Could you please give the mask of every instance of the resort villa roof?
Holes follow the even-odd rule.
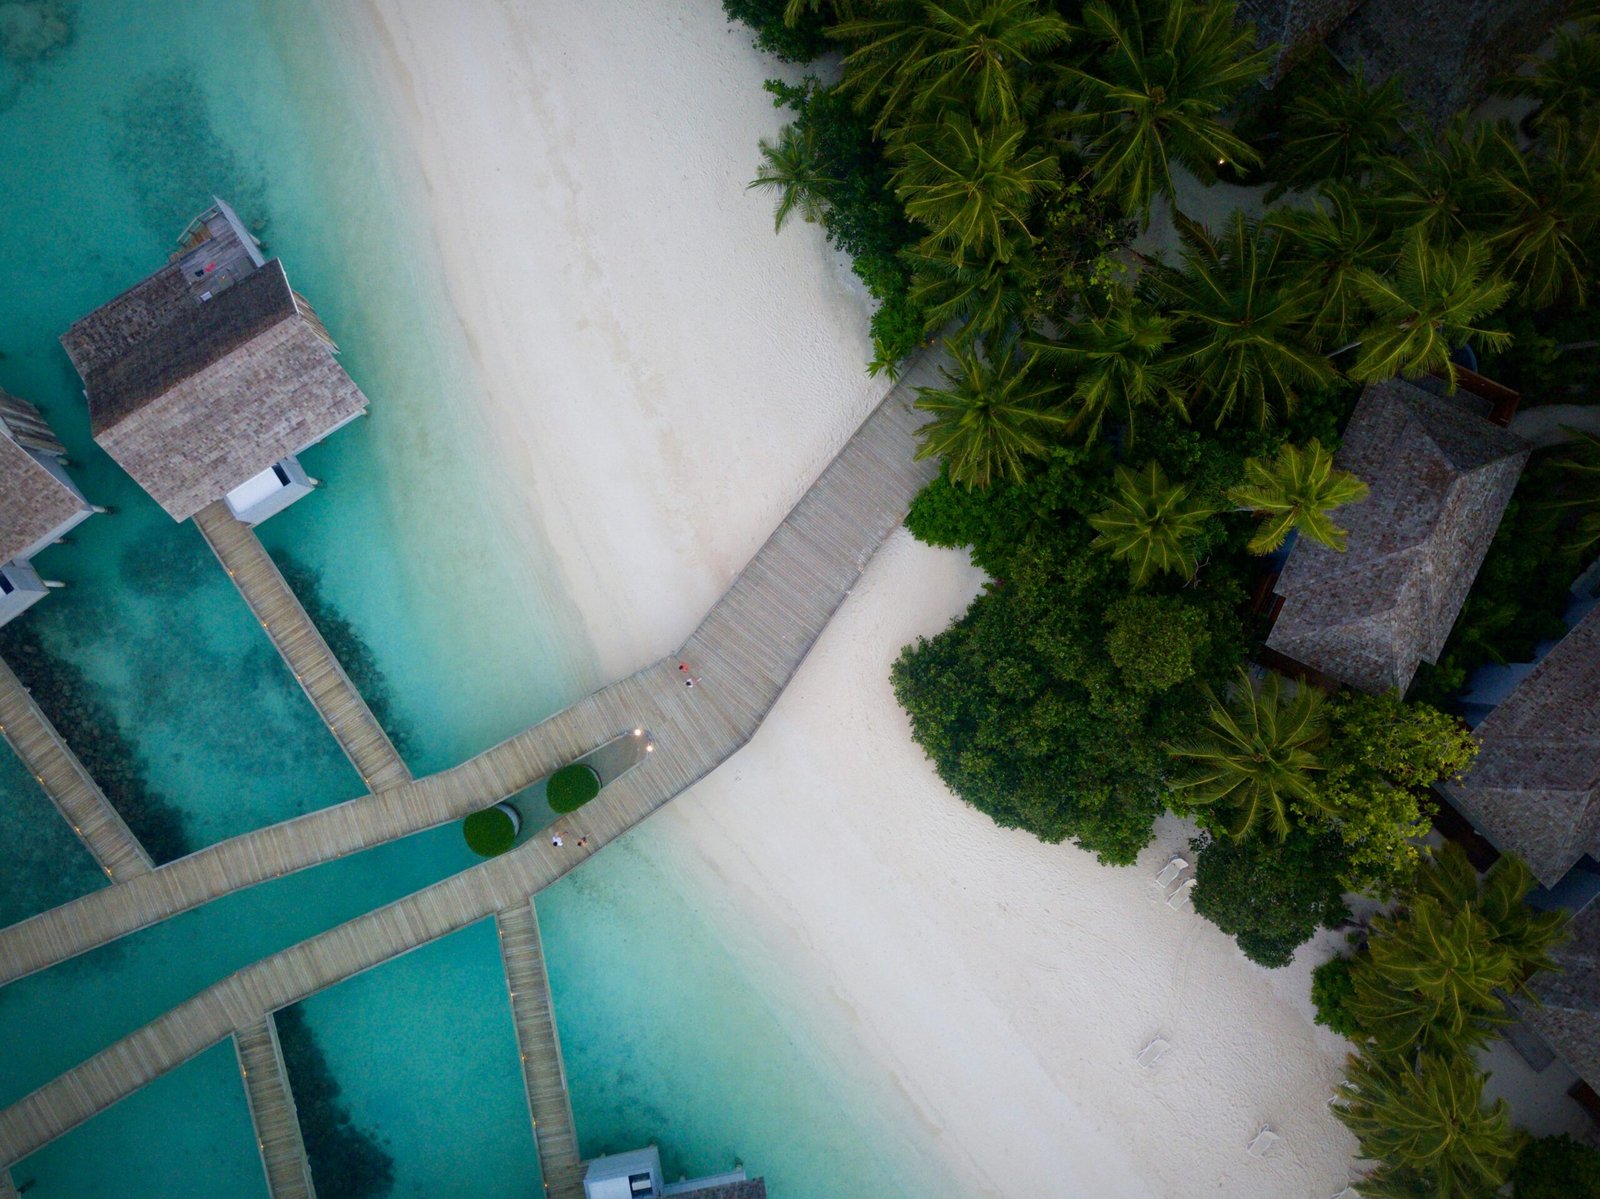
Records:
[[[1366,387],[1347,427],[1335,462],[1370,485],[1368,498],[1337,513],[1349,531],[1347,551],[1341,553],[1301,538],[1295,545],[1273,589],[1284,599],[1266,646],[1302,665],[1370,693],[1407,688],[1420,660],[1436,661],[1490,544],[1531,448],[1525,442],[1486,420],[1487,403],[1469,394],[1446,396],[1422,385],[1397,379]]]
[[[1237,10],[1239,19],[1247,21],[1254,27],[1259,45],[1276,47],[1272,66],[1265,82],[1270,87],[1300,58],[1315,48],[1348,16],[1361,0],[1240,0]]]
[[[252,239],[223,204],[192,224],[189,245],[163,269],[73,325],[61,340],[84,381],[94,439],[175,519],[182,520],[322,438],[366,409],[367,399],[335,360],[336,347],[309,304],[292,290],[280,261],[262,261]]]
[[[27,556],[58,535],[57,531],[88,513],[89,507],[79,493],[46,464],[46,459],[58,458],[65,452],[32,406],[0,389],[0,565]]]
[[[1600,1089],[1600,904],[1593,904],[1572,920],[1570,942],[1553,953],[1561,969],[1539,973],[1533,985],[1542,1005],[1518,1004],[1522,1017],[1539,1032],[1557,1055],[1590,1086]]]
[[[1468,817],[1502,850],[1522,857],[1545,886],[1554,886],[1586,851],[1600,856],[1600,608],[1594,609],[1554,647],[1476,729],[1483,746],[1471,770],[1463,780],[1441,788],[1459,810]]]

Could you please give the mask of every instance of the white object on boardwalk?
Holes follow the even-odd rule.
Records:
[[[1156,877],[1156,885],[1163,889],[1169,886],[1189,864],[1184,858],[1175,855]]]
[[[1153,1068],[1160,1059],[1170,1048],[1170,1043],[1159,1036],[1155,1036],[1149,1043],[1137,1056],[1138,1064],[1148,1069]]]
[[[1179,910],[1189,903],[1191,890],[1196,886],[1197,880],[1192,878],[1185,881],[1171,893],[1167,900],[1167,905],[1174,910]]]
[[[1281,1139],[1277,1133],[1273,1131],[1269,1125],[1263,1125],[1248,1147],[1247,1153],[1254,1158],[1262,1158],[1266,1156],[1277,1142]]]

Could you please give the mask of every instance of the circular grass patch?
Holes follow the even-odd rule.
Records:
[[[511,805],[502,803],[470,815],[463,820],[463,832],[467,845],[474,853],[486,858],[499,855],[513,847],[520,828],[520,815]]]
[[[561,768],[550,777],[546,789],[547,802],[553,811],[559,813],[569,813],[575,811],[595,797],[600,789],[599,775],[589,765],[574,763]]]

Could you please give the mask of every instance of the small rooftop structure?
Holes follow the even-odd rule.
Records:
[[[1543,1006],[1521,1003],[1517,1007],[1528,1024],[1532,1025],[1561,1059],[1591,1088],[1600,1089],[1600,905],[1593,905],[1571,922],[1572,939],[1553,954],[1562,969],[1539,974],[1532,985]]]
[[[1490,402],[1463,391],[1447,397],[1437,382],[1393,380],[1365,387],[1334,461],[1369,484],[1368,499],[1340,510],[1338,517],[1349,529],[1348,548],[1342,553],[1300,538],[1273,588],[1283,601],[1266,647],[1316,672],[1370,693],[1407,689],[1420,661],[1436,662],[1499,524],[1532,447],[1488,420]]]
[[[176,520],[186,519],[208,504],[226,497],[238,518],[254,524],[309,491],[311,483],[293,457],[365,411],[369,401],[334,359],[338,349],[308,302],[291,288],[281,262],[267,259],[227,204],[220,202],[192,222],[169,264],[75,324],[60,338],[84,382],[94,440]]]
[[[1522,857],[1542,883],[1553,888],[1586,852],[1600,856],[1600,607],[1590,611],[1476,728],[1483,747],[1465,779],[1440,786],[1451,802],[1502,850]]]
[[[663,1182],[659,1151],[654,1145],[637,1150],[596,1158],[589,1162],[583,1179],[584,1199],[674,1199],[683,1195],[697,1199],[766,1199],[766,1188],[763,1179],[748,1179],[742,1166],[726,1173],[668,1184]]]
[[[40,578],[29,560],[68,533],[94,511],[65,472],[65,451],[34,406],[0,389],[0,625],[5,623],[42,598],[50,584]]]

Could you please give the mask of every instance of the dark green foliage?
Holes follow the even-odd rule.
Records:
[[[592,767],[582,763],[573,763],[563,767],[551,775],[546,785],[546,800],[553,811],[564,814],[575,811],[591,800],[598,794],[601,784],[599,776]]]
[[[1600,1199],[1600,1152],[1565,1134],[1529,1139],[1522,1147],[1511,1173],[1514,1199]]]
[[[192,852],[180,810],[166,797],[150,789],[144,774],[144,764],[133,743],[120,730],[115,716],[99,696],[95,685],[73,664],[50,653],[25,621],[14,621],[0,629],[0,654],[30,691],[33,698],[89,772],[142,845],[159,865]]]
[[[1125,215],[1114,200],[1092,194],[1081,180],[1073,180],[1040,209],[1033,223],[1036,236],[1037,279],[1032,303],[1037,315],[1062,328],[1074,319],[1086,297],[1105,303],[1125,271],[1118,257],[1137,232],[1137,223]]]
[[[473,853],[486,858],[496,856],[509,850],[515,844],[518,828],[511,816],[497,805],[469,815],[463,822],[463,832],[466,843]]]
[[[303,1139],[318,1192],[343,1199],[379,1199],[390,1194],[394,1185],[394,1162],[374,1133],[355,1124],[347,1107],[340,1102],[341,1089],[299,1006],[282,1009],[275,1016],[285,1064],[290,1080]]]
[[[885,297],[872,317],[870,328],[875,354],[875,365],[880,369],[890,369],[918,349],[926,341],[924,312],[912,299],[909,291],[902,289]]]
[[[1311,995],[1316,1011],[1315,1021],[1342,1036],[1353,1039],[1360,1035],[1360,1026],[1348,1006],[1355,993],[1351,975],[1352,959],[1340,956],[1329,960],[1313,970]]]
[[[1343,852],[1337,838],[1314,835],[1292,826],[1282,842],[1252,836],[1243,840],[1198,838],[1192,847],[1198,852],[1193,903],[1196,912],[1236,939],[1242,953],[1258,964],[1272,969],[1290,964],[1296,949],[1323,927],[1334,927],[1350,916],[1342,895]]]
[[[1106,610],[1108,653],[1121,671],[1125,685],[1134,690],[1166,690],[1194,676],[1196,661],[1210,645],[1211,637],[1203,610],[1169,595],[1134,594],[1115,601]]]
[[[760,49],[788,62],[807,63],[828,49],[828,42],[823,32],[825,22],[821,14],[804,7],[791,26],[784,19],[787,0],[723,0],[723,9],[729,21],[740,21],[755,31],[754,45]]]

